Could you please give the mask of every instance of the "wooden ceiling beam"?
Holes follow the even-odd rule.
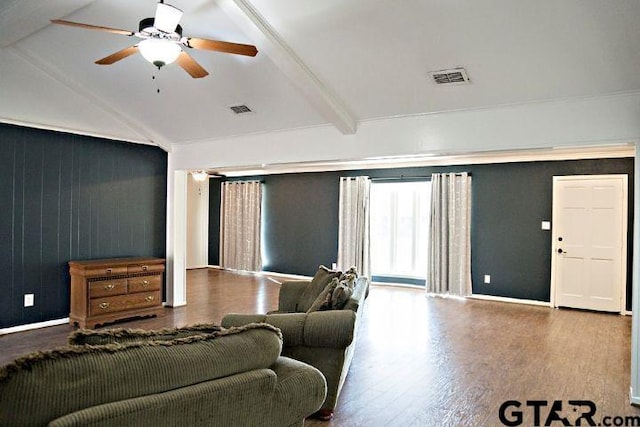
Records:
[[[274,63],[301,92],[309,103],[315,107],[317,111],[343,134],[355,134],[357,127],[357,118],[331,88],[319,79],[269,23],[255,8],[248,0],[215,0],[216,4],[224,10],[227,14],[241,29],[246,31],[249,36],[262,54],[266,54]]]

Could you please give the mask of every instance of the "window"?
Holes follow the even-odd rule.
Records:
[[[431,185],[430,181],[401,182],[380,181],[371,183],[371,264],[373,280],[377,281],[416,284],[424,285],[427,274],[427,258],[430,216],[430,207]]]

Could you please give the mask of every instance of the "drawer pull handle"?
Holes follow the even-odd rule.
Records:
[[[144,299],[146,299],[146,301],[150,302],[154,300],[154,296],[148,296]]]
[[[115,285],[112,283],[108,284],[107,284],[102,287],[106,290],[110,290],[114,289]]]
[[[103,302],[99,304],[99,308],[105,310],[109,308],[110,304],[109,302]]]
[[[107,274],[111,274],[113,270],[111,269],[113,268],[107,268],[106,271]]]
[[[143,288],[144,287],[148,287],[150,283],[148,280],[144,280],[142,283]]]
[[[148,266],[146,265],[142,265],[141,267],[143,271],[147,271],[148,270]]]

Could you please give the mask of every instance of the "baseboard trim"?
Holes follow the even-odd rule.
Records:
[[[374,281],[370,282],[371,287],[372,286],[387,287],[399,287],[425,291],[425,295],[426,293],[425,287],[426,286],[401,283],[381,282]]]
[[[300,280],[310,280],[313,278],[310,276],[299,275],[293,274],[282,273],[276,272],[262,271],[255,274],[262,275],[266,275],[280,277],[289,279]]]
[[[625,315],[628,316],[632,316],[633,314],[633,312],[631,311],[626,310],[622,313],[620,313]]]
[[[550,307],[550,302],[546,302],[534,300],[524,299],[505,297],[486,295],[478,294],[472,294],[467,298],[482,300],[510,303]]]
[[[256,276],[264,276],[269,279],[281,285],[281,283],[274,279],[274,277],[291,280],[310,280],[313,278],[311,276],[307,276],[291,274],[275,272],[265,271],[252,272],[248,271],[241,271],[230,269],[215,265],[208,265],[207,267],[211,269],[215,269],[225,271],[241,274],[246,274]]]
[[[25,331],[42,328],[52,326],[56,326],[69,323],[69,318],[56,319],[48,321],[29,324],[21,325],[16,326],[7,328],[0,329],[0,335],[2,335]]]

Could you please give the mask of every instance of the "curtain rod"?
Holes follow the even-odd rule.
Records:
[[[411,176],[399,175],[401,176],[381,177],[371,178],[371,181],[375,181],[394,180],[429,180],[431,179],[431,175],[427,176]]]
[[[427,176],[423,176],[403,175],[399,175],[401,176],[381,177],[371,178],[372,181],[393,180],[418,180],[422,179],[426,180],[430,180],[432,177],[431,175]],[[455,173],[455,175],[459,176],[463,174],[461,173]],[[467,173],[467,176],[471,176],[471,173]]]
[[[257,182],[260,183],[264,183],[266,182],[262,179],[256,180],[235,180],[227,179],[222,183],[241,183],[239,184],[253,183]]]

